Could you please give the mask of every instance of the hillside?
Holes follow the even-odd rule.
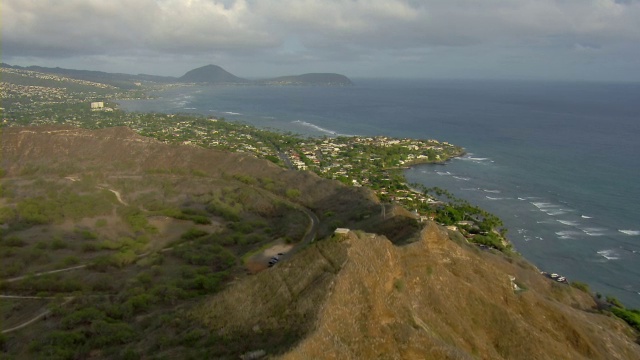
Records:
[[[474,359],[635,359],[640,350],[636,336],[621,320],[593,312],[595,304],[589,295],[573,288],[553,282],[540,275],[535,268],[521,259],[511,259],[464,244],[453,241],[447,231],[430,222],[422,232],[420,241],[401,247],[395,246],[384,237],[353,231],[344,239],[325,240],[279,267],[237,284],[210,299],[192,314],[193,321],[199,322],[219,336],[225,335],[238,352],[280,354],[282,359]],[[515,292],[509,276],[514,276],[518,285],[526,290]]]
[[[320,358],[487,359],[633,359],[640,350],[637,334],[621,320],[601,313],[590,295],[565,284],[553,282],[521,258],[468,244],[458,232],[450,232],[430,221],[420,225],[408,211],[388,206],[382,219],[379,200],[366,188],[352,187],[305,172],[288,170],[247,154],[216,151],[189,145],[171,145],[138,135],[126,127],[89,130],[65,126],[4,127],[1,134],[0,223],[0,304],[2,324],[0,351],[8,358],[236,358],[240,357],[302,359]],[[277,266],[268,269],[265,261],[280,250],[285,252]],[[336,226],[354,229],[344,237],[332,236]],[[521,289],[514,291],[510,275]]]
[[[221,83],[246,83],[249,81],[238,77],[228,72],[222,68],[216,65],[208,65],[191,70],[186,73],[178,79],[179,82],[192,83],[218,84]]]
[[[100,71],[81,70],[61,68],[59,67],[53,68],[37,66],[27,66],[29,67],[14,66],[3,63],[0,66],[9,68],[32,71],[63,76],[75,79],[102,83],[118,87],[124,89],[133,89],[138,87],[135,83],[144,83],[148,82],[164,84],[169,83],[174,83],[177,79],[173,77],[140,74],[136,75],[120,73],[112,73]]]

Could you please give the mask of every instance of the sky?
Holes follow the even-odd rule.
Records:
[[[0,4],[1,28],[1,61],[13,65],[34,65],[137,74],[179,76],[191,69],[209,64],[216,64],[241,77],[255,78],[316,72],[338,72],[354,78],[379,77],[419,78],[571,80],[600,81],[640,81],[640,0],[3,0]]]

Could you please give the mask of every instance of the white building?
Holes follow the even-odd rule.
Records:
[[[104,108],[104,102],[91,102],[91,106],[90,104],[92,110],[95,110]]]

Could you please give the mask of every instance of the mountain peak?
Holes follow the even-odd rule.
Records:
[[[236,76],[223,69],[223,68],[217,65],[210,64],[189,71],[177,80],[181,82],[194,83],[206,83],[210,84],[221,83],[245,83],[247,80]]]

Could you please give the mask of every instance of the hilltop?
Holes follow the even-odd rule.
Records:
[[[222,68],[216,65],[206,65],[189,71],[176,80],[180,82],[191,83],[204,83],[208,84],[225,83],[246,83],[250,81],[236,76],[228,72]]]
[[[393,358],[408,359],[633,359],[640,350],[633,332],[620,320],[593,312],[595,303],[588,294],[545,278],[531,265],[522,259],[510,259],[497,254],[480,250],[456,239],[454,234],[430,221],[425,227],[418,241],[404,246],[396,246],[383,236],[356,231],[318,243],[287,263],[237,284],[206,301],[191,313],[191,319],[213,333],[231,340],[229,346],[248,353],[262,350],[271,355],[280,354],[282,359],[315,359],[328,358],[351,359]]]

